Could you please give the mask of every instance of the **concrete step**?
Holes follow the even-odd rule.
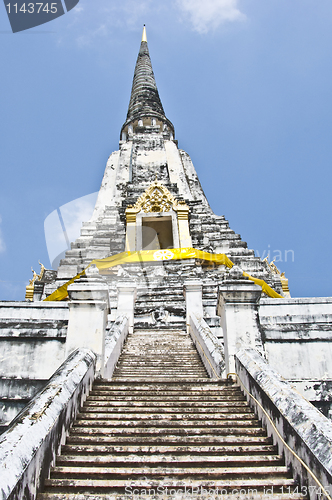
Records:
[[[126,386],[119,383],[113,386],[95,385],[89,395],[98,394],[104,395],[111,394],[126,394],[130,393],[144,395],[154,393],[155,395],[162,394],[160,395],[168,394],[173,396],[180,395],[218,395],[222,398],[240,398],[245,401],[243,393],[237,388],[231,387],[227,388],[221,387],[217,384],[204,386],[204,384],[198,384],[197,381],[193,382],[190,387],[186,382],[176,383],[172,381],[168,383],[160,383],[154,382],[149,384],[148,381],[146,384],[134,383],[127,384]],[[207,385],[209,382],[207,379]]]
[[[103,466],[107,465],[111,467],[115,464],[119,465],[124,464],[137,464],[141,462],[155,464],[165,463],[188,464],[198,464],[208,466],[214,464],[232,466],[243,466],[253,463],[252,457],[247,455],[233,455],[223,456],[210,454],[206,456],[187,454],[189,455],[177,455],[175,456],[170,453],[166,454],[150,454],[144,453],[138,447],[136,453],[132,454],[114,454],[102,455],[60,456],[57,460],[57,466],[80,466],[90,464],[94,466]],[[273,464],[281,465],[284,459],[280,456],[271,454],[260,455],[256,454],[254,460],[254,464],[264,464],[268,465]]]
[[[178,351],[174,350],[166,351],[164,347],[160,347],[156,346],[148,350],[146,348],[142,353],[142,346],[138,344],[135,348],[131,347],[131,351],[127,348],[123,350],[121,362],[131,361],[134,360],[138,357],[143,361],[153,360],[155,362],[174,362],[178,360],[190,362],[194,361],[195,362],[201,361],[199,357],[196,352],[192,352],[184,355],[182,350]]]
[[[198,378],[202,379],[202,377],[189,377],[183,378],[169,377],[165,378],[161,376],[160,377],[155,375],[153,377],[149,377],[149,380],[159,381],[162,382],[176,380],[179,382],[191,382],[189,381],[195,382]],[[132,377],[119,376],[115,377],[114,375],[113,380],[117,381],[124,380],[128,381],[132,380],[134,384],[134,382],[140,382],[146,380],[148,379],[141,376],[139,378],[138,376]],[[208,378],[205,379],[208,380]]]
[[[180,383],[172,381],[149,381],[145,379],[135,382],[128,382],[124,380],[114,381],[114,385],[103,385],[95,384],[90,394],[98,393],[102,394],[125,393],[149,394],[152,390],[155,394],[161,393],[159,394],[181,395],[186,394],[210,395],[208,394],[218,395],[222,398],[239,397],[245,399],[242,392],[237,388],[233,386],[222,386],[208,379],[202,378],[188,384],[186,381]]]
[[[100,390],[117,390],[121,389],[126,390],[129,388],[132,390],[149,390],[153,387],[156,391],[162,389],[180,391],[186,390],[191,391],[199,389],[200,390],[207,391],[218,388],[224,392],[231,392],[242,393],[239,387],[234,384],[227,381],[214,379],[208,380],[204,379],[201,384],[198,380],[196,383],[187,383],[183,382],[180,388],[177,383],[167,382],[163,383],[148,382],[133,384],[132,382],[125,384],[124,382],[110,381],[98,381],[94,382],[93,388]]]
[[[188,478],[185,482],[183,478],[177,479],[162,479],[158,477],[149,480],[143,479],[139,479],[135,480],[131,478],[125,479],[45,479],[45,488],[54,487],[56,492],[60,492],[64,489],[68,491],[73,491],[77,490],[80,494],[83,492],[92,493],[96,488],[98,492],[103,489],[112,492],[112,490],[123,490],[127,487],[147,489],[156,488],[169,488],[173,489],[190,488],[228,488],[231,490],[235,488],[245,488],[249,487],[261,490],[272,487],[285,487],[289,486],[294,487],[294,483],[293,479],[284,477],[278,478],[265,478],[249,479],[242,477],[235,479],[222,479],[218,478],[193,480]]]
[[[196,356],[196,354],[191,356],[190,358],[182,358],[181,352],[179,353],[171,352],[167,352],[165,356],[159,356],[160,349],[154,349],[151,353],[146,352],[142,352],[142,346],[137,346],[134,351],[128,352],[124,352],[121,361],[122,366],[122,362],[126,365],[134,362],[147,363],[151,362],[156,365],[169,364],[169,365],[174,364],[175,366],[179,364],[179,361],[184,366],[190,366],[194,367],[201,366],[201,359]]]
[[[140,296],[138,295],[135,305],[135,312],[141,310],[146,313],[150,306],[154,307],[159,304],[164,306],[167,310],[167,305],[174,310],[178,308],[185,309],[185,301],[182,290],[182,296],[170,289],[169,293],[164,295],[160,293],[156,294],[157,295],[145,294]]]
[[[171,337],[168,335],[164,337],[166,338],[152,337],[148,339],[144,336],[144,337],[134,339],[128,336],[128,342],[131,341],[124,348],[123,352],[127,352],[125,351],[132,346],[143,346],[145,351],[151,350],[159,346],[163,349],[165,349],[176,352],[182,352],[184,355],[195,352],[189,338],[184,338],[181,336],[177,336]],[[170,342],[174,342],[174,344],[170,346]],[[163,335],[162,330],[159,334]],[[163,355],[164,351],[159,354]],[[190,349],[188,352],[188,348]]]
[[[150,358],[146,358],[145,356],[133,355],[128,355],[124,356],[121,362],[121,367],[130,367],[134,365],[139,366],[143,368],[147,365],[152,365],[156,367],[160,366],[172,368],[172,367],[176,368],[183,367],[188,369],[192,369],[203,368],[201,364],[201,360],[196,357],[192,357],[191,359],[181,359],[181,357],[173,359],[173,357],[171,354],[163,359],[154,360]]]
[[[191,370],[203,369],[200,363],[201,363],[199,359],[193,357],[191,360],[187,359],[172,359],[171,356],[167,358],[158,360],[148,359],[146,358],[140,359],[135,356],[128,356],[123,359],[121,364],[121,368],[129,368],[133,367],[137,368],[141,367],[143,369],[147,367],[164,368],[173,369],[171,368],[178,369],[182,367]]]
[[[190,452],[190,456],[209,457],[221,457],[225,459],[229,456],[236,455],[247,456],[250,461],[251,457],[263,453],[272,453],[278,456],[276,446],[264,443],[271,443],[270,439],[266,437],[251,437],[243,436],[235,438],[232,435],[228,441],[224,436],[219,440],[207,436],[205,441],[201,438],[192,437],[185,445],[179,443],[179,438],[174,438],[178,443],[165,444],[172,439],[159,439],[160,443],[158,445],[158,439],[152,439],[145,444],[137,439],[133,438],[133,442],[128,443],[129,439],[123,441],[118,439],[119,443],[108,446],[97,443],[96,445],[84,444],[67,444],[62,446],[62,455],[58,458],[61,463],[62,458],[68,456],[89,456],[94,461],[99,461],[113,453],[119,454],[125,456],[132,453],[139,454],[146,456],[154,454],[173,456],[176,458],[182,454]]]
[[[246,413],[250,411],[245,401],[234,404],[227,402],[228,403],[223,403],[204,401],[158,401],[160,402],[133,400],[127,402],[126,399],[122,400],[116,400],[100,401],[96,397],[96,400],[90,401],[90,400],[84,403],[84,408],[90,409],[94,408],[98,411],[108,411],[109,407],[113,411],[124,411],[128,408],[131,409],[136,408],[139,412],[146,411],[152,411],[165,412],[176,410],[185,412],[194,409],[197,411],[208,411],[209,409],[224,413],[230,413],[234,412],[239,413]]]
[[[197,448],[209,446],[217,447],[222,445],[227,447],[230,446],[272,445],[272,439],[264,435],[231,435],[227,433],[223,435],[215,435],[215,433],[207,433],[195,435],[193,433],[186,435],[185,442],[181,435],[170,434],[161,436],[157,434],[156,436],[151,435],[139,436],[123,434],[99,437],[89,436],[75,436],[71,433],[67,438],[66,445],[62,445],[62,450],[68,450],[67,445],[74,445],[78,450],[77,446],[80,445],[82,451],[98,449],[100,453],[108,453],[110,448],[104,444],[107,443],[117,445],[127,445],[140,444],[145,446],[149,445],[154,446],[163,446],[167,444],[174,446],[182,446],[186,445],[186,448],[192,446]]]
[[[248,488],[248,493],[243,489],[241,489],[242,493],[233,493],[227,494],[227,492],[220,489],[212,488],[205,490],[200,488],[191,490],[187,490],[181,493],[177,488],[176,496],[169,496],[165,488],[158,491],[158,496],[148,493],[145,488],[141,493],[135,493],[134,498],[131,494],[135,491],[133,487],[128,487],[126,494],[116,493],[112,494],[106,493],[91,494],[87,493],[78,496],[74,493],[42,493],[38,495],[38,500],[127,500],[133,498],[136,500],[147,500],[148,497],[152,500],[167,500],[171,498],[175,500],[188,500],[188,498],[195,498],[195,500],[206,500],[209,493],[211,499],[220,497],[222,494],[222,500],[266,500],[268,493],[268,500],[304,500],[305,497],[298,493],[294,493],[295,487],[290,488],[291,493],[280,493],[272,489],[266,493],[265,491],[258,491],[254,492],[252,488]],[[283,487],[278,487],[279,492]],[[298,487],[296,491],[300,491]]]
[[[241,401],[246,401],[242,393],[232,388],[228,389],[222,388],[217,392],[218,386],[215,388],[206,389],[197,385],[193,381],[193,389],[189,388],[187,383],[180,382],[175,385],[174,381],[169,382],[169,387],[163,383],[159,384],[156,382],[152,385],[140,385],[134,382],[130,383],[118,385],[113,387],[107,386],[95,386],[95,392],[101,395],[111,395],[115,394],[120,395],[129,392],[133,394],[140,395],[143,397],[153,392],[157,395],[167,395],[176,397],[186,395],[189,397],[191,395],[200,395],[203,397],[212,393],[216,396],[219,392],[220,397],[226,397],[241,398]]]
[[[195,378],[198,377],[203,378],[204,374],[205,373],[201,367],[197,367],[196,369],[191,369],[184,367],[182,369],[179,367],[176,368],[172,367],[162,366],[162,365],[154,367],[140,367],[140,364],[137,368],[134,366],[129,368],[123,367],[118,367],[116,376],[114,377],[118,377],[122,374],[134,375],[138,378],[142,378],[145,374],[147,380],[151,379],[152,381],[154,376],[158,378],[162,376],[167,379],[174,374],[174,376],[178,375],[179,376],[187,375]]]
[[[166,425],[180,421],[184,426],[188,422],[199,423],[202,421],[212,425],[217,422],[224,425],[234,425],[234,420],[238,426],[253,425],[259,421],[251,415],[241,415],[235,414],[231,415],[213,414],[206,413],[200,414],[189,414],[173,413],[169,414],[145,413],[142,414],[132,413],[109,414],[105,413],[88,413],[84,412],[77,415],[76,423],[73,425],[97,425],[104,426],[108,424],[111,426],[115,424],[116,426],[121,421],[122,423],[126,421],[133,422],[147,423],[154,422],[160,422]]]
[[[245,398],[240,396],[236,397],[226,396],[211,396],[205,393],[201,395],[197,394],[184,395],[160,394],[145,394],[140,397],[138,393],[130,394],[113,394],[108,395],[95,393],[90,396],[88,401],[122,401],[120,400],[131,401],[160,402],[176,402],[174,401],[183,402],[197,401],[204,402],[234,403],[234,404],[243,402],[245,405],[246,401]]]
[[[117,372],[118,374],[127,372],[131,374],[135,374],[141,377],[144,373],[148,377],[149,374],[160,376],[161,374],[167,377],[173,373],[175,374],[181,375],[185,373],[189,375],[198,375],[200,374],[202,378],[206,372],[203,368],[199,366],[190,368],[185,366],[177,365],[179,366],[174,366],[160,364],[156,365],[146,365],[138,363],[134,363],[127,366],[118,367]]]
[[[159,354],[157,360],[165,359],[169,359],[171,357],[183,357],[183,359],[193,359],[191,358],[201,359],[197,356],[197,352],[193,350],[193,346],[188,342],[188,345],[183,345],[171,348],[168,344],[164,345],[161,343],[157,342],[153,346],[151,342],[150,347],[142,346],[143,340],[142,343],[138,343],[136,344],[132,343],[123,348],[122,355],[122,359],[124,359],[128,356],[136,356],[138,355],[143,358],[148,357],[154,357],[155,353]],[[177,342],[176,338],[173,342]]]
[[[137,330],[133,333],[128,336],[128,340],[131,340],[136,343],[144,339],[148,342],[155,340],[166,343],[168,339],[172,340],[177,339],[180,341],[186,342],[189,338],[186,332],[184,331],[170,329],[166,330],[164,328],[162,332],[155,330],[151,334],[149,331],[143,330]]]
[[[199,367],[203,368],[201,365],[201,360],[196,357],[181,359],[181,355],[177,358],[173,359],[172,354],[162,359],[154,360],[152,358],[143,356],[138,354],[136,355],[131,355],[126,354],[121,361],[121,367],[130,367],[134,365],[145,367],[145,365],[162,366],[166,366],[170,368],[175,367],[177,368],[182,366],[185,368],[196,369]]]
[[[135,467],[131,467],[130,464],[124,467],[114,464],[110,467],[106,467],[101,465],[97,467],[85,466],[72,467],[70,466],[58,466],[51,468],[52,480],[67,481],[71,479],[80,479],[93,481],[98,480],[106,481],[113,479],[119,479],[123,476],[133,478],[140,476],[145,476],[149,479],[156,479],[162,476],[172,475],[173,479],[182,478],[186,479],[190,477],[204,480],[212,478],[218,479],[222,476],[224,480],[228,478],[241,479],[252,478],[268,479],[271,474],[277,477],[287,478],[288,472],[287,467],[278,465],[262,466],[257,466],[254,462],[250,466],[231,467],[212,467],[210,463],[200,467],[187,466],[179,467],[175,461],[172,468],[170,462],[157,467],[153,465],[149,466],[144,462]]]
[[[206,370],[200,365],[201,361],[197,359],[193,358],[192,360],[174,360],[169,358],[164,360],[154,361],[151,359],[140,359],[136,357],[124,358],[119,369],[126,369],[134,367],[136,369],[154,368],[161,369],[165,368],[170,369],[177,369],[177,370],[181,368],[193,371],[201,369],[202,370]]]
[[[170,380],[169,383],[177,383],[179,387],[178,391],[174,388],[170,389],[160,387],[160,391],[156,388],[138,390],[134,386],[138,381],[132,381],[133,388],[127,390],[114,388],[110,390],[105,389],[101,390],[96,390],[90,395],[92,399],[87,400],[87,404],[96,400],[105,401],[110,398],[114,398],[114,400],[121,400],[122,397],[139,398],[139,401],[152,401],[155,396],[155,403],[159,403],[164,398],[165,402],[173,398],[175,403],[182,403],[186,398],[194,400],[198,398],[203,402],[206,400],[215,400],[217,406],[222,406],[223,403],[228,403],[233,401],[235,406],[242,402],[247,403],[246,399],[243,394],[237,392],[227,391],[207,390],[196,388],[191,391],[185,386],[182,392],[180,388],[185,381],[178,381]],[[195,384],[197,379],[193,379],[192,383]],[[125,379],[127,384],[131,379]],[[163,384],[165,379],[161,379]]]
[[[168,328],[171,328],[175,330],[186,327],[185,314],[184,312],[183,314],[183,320],[172,320],[171,324],[169,321],[167,324]],[[135,317],[134,321],[135,329],[136,327],[140,328],[147,327],[150,326],[145,317],[141,319],[139,317]],[[158,330],[162,332],[165,327],[166,326],[162,323],[154,325],[154,327],[158,332]]]
[[[183,365],[181,368],[181,365],[176,366],[159,364],[154,366],[148,366],[146,367],[140,363],[136,363],[129,366],[119,366],[115,369],[119,372],[133,371],[139,375],[143,373],[147,373],[147,370],[151,370],[159,376],[163,376],[166,370],[165,378],[171,371],[180,373],[185,372],[194,374],[198,373],[199,374],[206,373],[204,368],[200,366],[189,366]]]
[[[152,425],[131,427],[128,422],[128,426],[104,427],[106,428],[99,427],[95,428],[91,427],[73,427],[71,430],[71,436],[76,438],[80,437],[81,439],[86,441],[90,437],[98,439],[100,443],[112,442],[109,441],[110,427],[112,430],[112,437],[117,436],[145,436],[149,437],[156,436],[167,436],[171,433],[172,437],[181,436],[200,436],[200,437],[218,434],[218,436],[232,435],[235,436],[265,436],[265,431],[259,427],[255,428],[251,427],[236,427],[217,425],[210,425],[209,429],[204,426],[200,427],[196,425],[183,427],[179,424],[178,426],[159,426],[155,423]]]
[[[255,414],[247,409],[243,413],[236,412],[230,413],[225,408],[223,412],[218,409],[204,409],[198,408],[196,411],[189,407],[185,409],[181,408],[175,409],[168,409],[160,408],[157,413],[155,408],[137,408],[133,409],[130,405],[125,408],[121,408],[117,411],[112,408],[106,409],[98,407],[92,408],[82,408],[77,417],[79,419],[124,419],[136,417],[137,418],[145,418],[149,415],[149,418],[169,418],[182,420],[184,418],[206,419],[211,418],[218,419],[223,418],[240,420],[239,419],[247,420],[255,418]]]
[[[188,381],[184,380],[179,383],[178,381],[162,380],[162,376],[157,380],[150,380],[145,378],[135,381],[127,380],[124,378],[117,380],[111,379],[115,386],[111,387],[94,385],[93,390],[107,394],[111,394],[116,391],[121,392],[127,392],[127,390],[138,393],[149,393],[151,390],[157,393],[163,393],[163,392],[175,395],[184,393],[189,395],[192,393],[207,395],[215,389],[220,396],[244,396],[240,391],[231,388],[227,389],[215,383],[213,387],[208,387],[204,388],[204,383],[212,383],[217,381],[217,379],[199,378],[192,381]],[[192,384],[192,390],[190,387]]]
[[[92,418],[84,419],[79,417],[74,424],[73,431],[79,428],[82,433],[87,428],[94,432],[98,429],[98,432],[105,432],[105,428],[110,428],[117,427],[117,429],[125,428],[129,426],[136,428],[156,427],[164,429],[170,427],[173,429],[179,428],[203,426],[202,424],[209,425],[207,426],[220,429],[225,427],[234,429],[245,428],[244,432],[247,432],[249,425],[251,430],[255,427],[260,427],[259,421],[250,419],[244,420],[235,420],[223,418],[221,417],[217,419],[205,418],[197,418],[195,415],[193,418],[189,419],[187,415],[185,419],[177,418],[176,420],[172,414],[167,419],[166,416],[158,418],[149,417],[143,414],[142,418],[128,419],[122,419],[119,423],[119,419],[114,419],[112,420],[105,415],[105,419],[99,418]]]
[[[166,309],[171,308],[173,312],[178,310],[185,311],[185,300],[180,298],[177,294],[170,293],[167,297],[163,297],[159,295],[155,296],[148,296],[146,297],[142,296],[137,298],[135,305],[135,314],[146,313],[150,308],[154,310],[157,306],[162,306]]]
[[[172,380],[178,380],[190,378],[194,379],[198,375],[202,377],[204,374],[204,372],[188,372],[184,370],[182,371],[167,370],[163,370],[163,377]],[[119,370],[115,376],[115,378],[126,376],[125,377],[136,379],[138,377],[142,377],[143,373],[145,373],[146,377],[151,378],[158,377],[160,372],[161,371],[146,370],[143,372],[139,372],[132,370],[133,371],[122,369],[124,370]]]

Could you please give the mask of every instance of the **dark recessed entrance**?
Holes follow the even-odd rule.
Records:
[[[147,218],[143,217],[142,222],[142,249],[144,250],[165,249],[174,247],[173,239],[172,226],[172,222],[171,217],[155,217]]]

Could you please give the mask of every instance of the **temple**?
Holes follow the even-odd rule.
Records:
[[[55,499],[157,498],[160,492],[164,498],[189,498],[192,494],[231,495],[234,488],[242,491],[241,498],[262,498],[268,490],[277,499],[330,498],[332,494],[332,366],[332,298],[291,298],[285,275],[273,264],[256,256],[223,216],[213,214],[189,155],[179,148],[174,126],[165,113],[154,76],[144,27],[126,119],[120,130],[119,149],[109,156],[92,217],[82,225],[80,236],[72,242],[55,271],[42,267],[27,285],[25,302],[0,302],[0,485],[1,499]]]

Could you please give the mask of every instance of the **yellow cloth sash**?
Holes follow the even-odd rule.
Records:
[[[88,265],[86,269],[64,284],[44,300],[47,301],[57,301],[65,299],[68,294],[67,290],[68,286],[85,274],[85,272],[92,264],[96,265],[99,270],[104,270],[119,265],[127,263],[148,262],[155,262],[167,260],[178,260],[196,258],[201,260],[213,262],[217,265],[224,265],[230,268],[234,265],[228,257],[224,254],[214,254],[196,249],[192,248],[179,248],[175,249],[147,250],[132,252],[124,252],[102,259],[95,259]],[[255,278],[245,273],[242,274],[262,287],[264,293],[271,297],[283,298],[269,286],[265,281]]]

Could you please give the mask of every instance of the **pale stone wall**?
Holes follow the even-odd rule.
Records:
[[[165,141],[165,147],[167,158],[167,162],[170,180],[172,184],[173,183],[177,184],[179,191],[184,198],[190,200],[194,200],[193,195],[189,187],[181,157],[180,153],[176,145],[173,141]]]
[[[332,406],[332,298],[285,298],[283,299],[264,299],[260,301],[259,315],[263,336],[265,353],[270,366],[278,370],[285,379],[289,380],[296,389],[306,398],[317,405],[327,417]]]
[[[65,359],[65,345],[69,313],[68,308],[68,303],[54,302],[0,302],[0,429],[7,425],[28,402],[53,374]]]

